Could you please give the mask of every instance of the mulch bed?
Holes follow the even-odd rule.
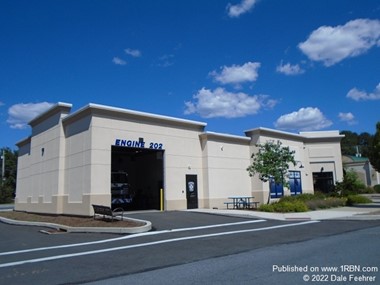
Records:
[[[37,214],[23,212],[11,211],[9,212],[0,212],[0,216],[6,218],[14,220],[36,222],[42,222],[51,223],[73,227],[136,227],[143,226],[144,223],[131,220],[123,220],[123,221],[107,219],[103,219],[99,216],[95,221],[93,217],[83,217],[73,216],[59,215]]]

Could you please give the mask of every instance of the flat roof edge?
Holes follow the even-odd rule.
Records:
[[[74,117],[79,115],[87,110],[97,110],[122,114],[140,117],[144,117],[150,119],[154,119],[176,123],[198,126],[199,127],[206,127],[207,123],[202,122],[183,119],[162,115],[155,114],[146,112],[136,111],[128,109],[117,107],[113,107],[105,105],[97,104],[93,103],[89,103],[89,104],[83,107],[69,115],[64,118],[63,121],[67,121]]]
[[[262,127],[258,128],[250,129],[245,131],[245,134],[248,135],[254,133],[265,133],[283,136],[292,137],[299,139],[305,140],[309,140],[327,138],[341,138],[345,136],[340,134],[338,130],[318,131],[314,131],[295,133],[266,128]]]
[[[217,138],[233,140],[239,140],[245,142],[250,142],[251,140],[251,138],[250,137],[234,135],[222,133],[212,132],[207,132],[209,131],[205,132],[204,132],[199,135],[202,138],[206,138],[208,137],[213,138]]]
[[[29,136],[16,142],[15,145],[19,147],[31,142],[31,136]]]
[[[274,134],[278,135],[295,137],[296,138],[301,139],[305,138],[305,137],[295,133],[292,133],[278,130],[261,127],[257,128],[255,128],[244,131],[245,134],[248,135],[251,133],[263,133],[261,132],[267,133]]]
[[[57,110],[67,110],[69,113],[72,107],[72,104],[68,103],[60,102],[57,103],[53,105],[48,109],[44,112],[32,119],[28,124],[31,126],[32,126],[43,120],[47,117],[50,116],[55,113],[59,111]]]

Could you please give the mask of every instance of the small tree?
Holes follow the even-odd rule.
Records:
[[[366,185],[359,179],[358,174],[351,170],[347,170],[349,171],[344,171],[343,181],[341,182],[337,182],[335,186],[335,192],[342,196],[348,196],[348,195],[361,193],[366,187]]]
[[[292,163],[295,167],[296,163],[294,156],[295,151],[291,151],[288,147],[283,147],[281,142],[268,141],[264,144],[256,144],[256,147],[258,147],[258,151],[256,154],[252,154],[253,162],[247,169],[248,172],[251,177],[258,174],[261,181],[266,182],[273,179],[276,184],[281,184],[289,188],[289,183],[287,179],[288,175],[289,164]],[[270,201],[270,194],[268,197],[268,204]]]

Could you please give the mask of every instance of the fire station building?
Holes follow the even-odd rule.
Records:
[[[126,210],[140,210],[155,209],[176,210],[200,208],[225,208],[224,202],[231,196],[252,196],[255,202],[266,203],[269,194],[274,200],[284,195],[296,195],[302,193],[312,193],[316,190],[328,192],[335,183],[343,179],[343,173],[340,146],[341,136],[338,131],[304,132],[297,134],[262,128],[257,128],[245,131],[245,135],[239,136],[205,131],[207,123],[94,104],[89,104],[73,113],[71,104],[58,103],[31,121],[31,135],[17,143],[19,150],[17,183],[15,209],[19,211],[59,214],[84,215],[93,215],[92,204],[97,204],[114,207],[122,207]],[[284,188],[269,182],[261,182],[257,176],[250,178],[246,169],[251,164],[251,155],[256,152],[256,145],[270,140],[280,141],[294,151],[297,164],[289,170],[290,188]]]

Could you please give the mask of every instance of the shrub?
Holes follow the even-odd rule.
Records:
[[[367,186],[369,187],[367,187],[360,193],[365,194],[372,194],[376,193],[373,187]]]
[[[290,212],[305,212],[309,210],[305,203],[301,201],[286,202],[288,201],[282,202],[283,201],[274,204],[274,208],[276,212],[283,212],[281,213]]]
[[[346,196],[352,194],[356,194],[360,193],[366,189],[366,187],[363,182],[359,180],[358,176],[355,172],[351,171],[346,171],[344,174],[343,181],[341,182],[337,182],[334,188],[335,188],[334,191],[338,193],[342,196]]]
[[[362,204],[370,203],[373,201],[368,198],[360,195],[349,195],[347,198],[347,205]]]
[[[373,188],[376,193],[380,193],[380,184],[376,185],[373,187]]]
[[[322,199],[318,199],[307,201],[305,202],[308,207],[310,210],[325,209],[334,207],[338,207],[345,206],[346,202],[346,200],[345,198],[327,197],[329,198]]]
[[[13,188],[7,185],[2,185],[4,186],[0,186],[0,203],[9,203],[13,202],[14,191]]]
[[[326,207],[324,201],[325,200],[317,199],[319,200],[315,200],[307,201],[306,204],[310,210],[314,210],[327,208]]]
[[[296,196],[282,196],[284,197],[280,198],[278,202],[293,202],[297,200]]]
[[[304,212],[308,211],[308,208],[304,202],[300,201],[281,201],[270,204],[261,205],[259,208],[260,211],[269,212],[278,212],[282,213],[293,212]]]
[[[328,208],[337,207],[341,207],[346,205],[346,203],[347,199],[345,198],[337,198],[334,197],[326,199],[326,204],[330,207]]]
[[[291,196],[285,196],[280,199],[280,202],[286,202],[303,201],[307,201],[317,199],[319,198],[314,195],[309,193],[305,193],[307,194],[303,194]]]
[[[283,197],[277,202],[270,204],[265,204],[260,206],[259,209],[260,211],[269,212],[279,212],[283,213],[292,212],[304,212],[310,210],[326,209],[328,208],[345,206],[347,199],[340,197],[329,197],[319,193],[320,194],[315,195],[311,194],[304,194],[293,196],[287,196]]]
[[[273,204],[261,204],[258,209],[259,211],[268,212],[274,212],[274,209]]]

